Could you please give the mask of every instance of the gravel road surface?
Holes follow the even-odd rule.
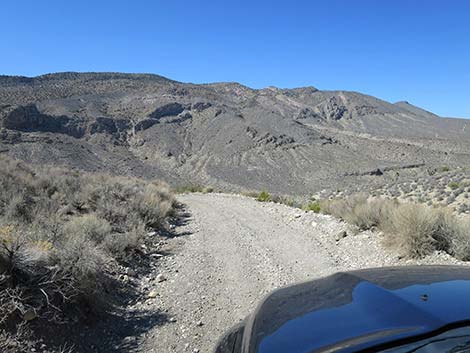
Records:
[[[180,236],[168,240],[165,249],[170,254],[162,258],[158,270],[161,275],[157,281],[157,273],[153,279],[145,283],[153,297],[147,304],[163,311],[168,318],[165,324],[154,327],[139,340],[138,352],[211,352],[222,333],[248,315],[265,295],[275,288],[323,276],[337,271],[356,268],[403,264],[409,263],[381,246],[377,233],[365,232],[353,235],[347,225],[328,216],[304,212],[287,206],[270,203],[261,203],[253,199],[235,195],[211,194],[189,194],[178,197],[190,215],[184,224],[176,229]],[[454,261],[440,253],[421,262],[424,263],[448,263]],[[349,235],[344,238],[340,236],[345,230]]]

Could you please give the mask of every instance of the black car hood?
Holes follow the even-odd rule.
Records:
[[[470,268],[450,266],[419,266],[372,269],[343,273],[281,289],[273,293],[264,300],[246,324],[242,350],[245,353],[300,353],[323,352],[354,352],[379,346],[390,342],[426,334],[456,323],[465,323],[470,320]]]

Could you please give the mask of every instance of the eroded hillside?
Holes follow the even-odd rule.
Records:
[[[92,171],[101,170],[142,177],[161,177],[172,183],[196,183],[215,186],[224,190],[267,190],[287,194],[311,194],[323,189],[345,189],[354,184],[385,184],[388,170],[393,170],[389,178],[402,168],[433,168],[444,165],[454,167],[470,166],[470,131],[466,120],[442,118],[404,102],[393,104],[360,93],[340,91],[322,91],[312,87],[289,89],[270,88],[255,90],[236,83],[222,83],[199,85],[175,82],[159,76],[104,73],[61,73],[32,78],[0,76],[0,152],[37,164],[59,164]],[[380,178],[375,172],[378,168],[384,172]]]

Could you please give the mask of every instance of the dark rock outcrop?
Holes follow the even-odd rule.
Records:
[[[149,118],[153,119],[157,119],[168,116],[175,116],[181,113],[187,108],[183,105],[175,102],[176,103],[172,103],[166,104],[157,108],[152,114],[150,114]]]

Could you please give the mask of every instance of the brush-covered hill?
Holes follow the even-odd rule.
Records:
[[[57,73],[30,78],[24,77],[0,76],[0,152],[37,164],[63,165],[91,171],[103,171],[149,178],[161,177],[173,183],[195,183],[215,186],[224,189],[264,189],[285,194],[310,194],[322,189],[343,186],[359,178],[375,178],[376,170],[396,172],[403,168],[434,168],[438,166],[470,166],[470,122],[463,119],[445,119],[405,102],[392,104],[364,94],[344,91],[324,91],[311,87],[291,89],[268,88],[257,90],[235,83],[193,84],[176,82],[157,75],[110,73]]]

